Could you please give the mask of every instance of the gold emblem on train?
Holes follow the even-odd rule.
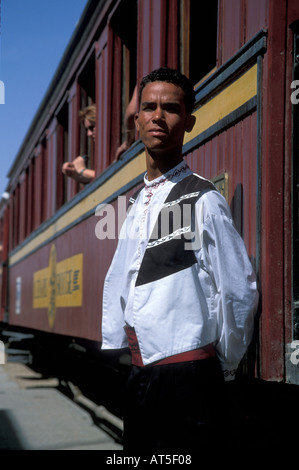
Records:
[[[33,276],[33,309],[47,309],[49,326],[53,329],[58,308],[65,307],[82,307],[83,275],[83,254],[81,253],[58,262],[57,257],[56,248],[54,244],[50,248],[49,263],[48,267],[35,272]]]

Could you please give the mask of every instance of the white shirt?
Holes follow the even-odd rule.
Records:
[[[169,356],[214,343],[222,367],[228,379],[231,379],[251,340],[253,328],[253,321],[258,299],[255,276],[242,239],[235,229],[227,202],[216,190],[203,194],[196,203],[196,211],[198,235],[193,249],[197,262],[193,267],[141,287],[136,287],[135,283],[147,245],[158,215],[166,198],[174,186],[186,176],[193,174],[185,162],[181,163],[161,177],[149,182],[145,176],[145,187],[140,193],[122,228],[117,249],[105,281],[103,300],[102,349],[127,347],[128,343],[123,328],[126,323],[134,327],[137,335],[143,361],[145,365]],[[156,295],[149,295],[152,288]]]

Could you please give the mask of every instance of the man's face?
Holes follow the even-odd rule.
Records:
[[[90,137],[95,141],[96,129],[95,124],[90,121],[87,119],[84,120],[84,125],[86,129],[87,133],[87,136]]]
[[[190,132],[194,124],[195,120],[194,116],[187,114],[184,99],[184,92],[179,86],[166,82],[156,81],[146,85],[142,92],[140,107],[139,111],[135,116],[136,127],[147,150],[152,154],[159,154],[173,152],[181,152],[185,131]]]

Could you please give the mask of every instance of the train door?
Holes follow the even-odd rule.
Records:
[[[290,203],[289,217],[290,221],[290,259],[288,276],[290,280],[290,288],[286,287],[287,297],[290,301],[290,311],[287,317],[286,329],[287,333],[286,342],[286,382],[299,385],[299,7],[292,9],[293,15],[292,21],[296,13],[295,21],[291,22],[289,31],[291,38],[289,43],[292,50],[292,54],[288,54],[292,69],[290,74],[291,86],[289,90],[291,98],[286,104],[291,106],[290,131],[291,131],[290,162],[289,166],[290,182],[289,186],[290,196],[288,200]],[[286,136],[288,136],[288,126],[286,126]],[[288,237],[285,237],[285,244],[288,243]],[[288,153],[285,158],[288,162]]]
[[[293,107],[292,128],[292,211],[292,300],[293,340],[298,341],[299,339],[299,196],[299,114],[299,20],[295,24],[294,33],[293,62],[293,87],[297,87],[297,94],[295,89],[292,100]]]

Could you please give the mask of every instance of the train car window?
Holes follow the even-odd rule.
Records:
[[[78,84],[80,88],[80,110],[95,103],[95,58],[94,53],[89,59],[78,77]],[[89,168],[95,168],[95,146],[93,140],[87,136],[86,130],[83,122],[79,122],[80,129],[79,134],[79,155],[89,155]]]
[[[47,142],[46,138],[44,138],[41,144],[42,148],[41,159],[41,179],[40,177],[41,193],[42,198],[41,203],[41,222],[45,221],[47,217],[48,192],[47,176],[48,160],[48,151]]]
[[[25,184],[25,199],[24,203],[25,209],[25,215],[24,226],[25,224],[24,231],[24,237],[26,237],[27,236],[29,232],[30,222],[31,211],[30,210],[30,197],[31,199],[30,190],[30,175],[29,166],[28,166],[25,171],[24,186]]]
[[[20,214],[20,185],[18,182],[18,184],[14,191],[13,196],[13,216],[12,237],[12,243],[13,249],[19,242],[19,230],[20,222],[19,218]]]
[[[36,159],[32,158],[29,165],[26,170],[26,210],[25,215],[26,213],[25,222],[26,225],[25,230],[25,235],[28,236],[33,229],[34,213],[34,178],[35,164],[35,160]]]
[[[61,170],[64,162],[68,161],[68,148],[69,126],[69,114],[68,103],[66,102],[62,107],[60,111],[57,116],[57,175],[56,182],[57,180],[56,201],[56,209],[62,206],[67,200],[67,176],[63,174]]]
[[[181,0],[180,5],[180,46],[181,44],[180,57],[181,69],[191,80],[194,86],[213,70],[216,66],[217,50],[217,35],[218,13],[218,0],[211,0],[208,2],[200,2],[197,0]]]
[[[25,237],[26,221],[26,184],[27,183],[26,178],[26,174],[23,170],[19,177],[20,188],[19,205],[19,234],[18,241],[21,242],[23,241]]]
[[[112,121],[114,129],[116,132],[115,123],[118,128],[118,134],[113,131],[111,143],[111,154],[113,160],[116,149],[119,145],[126,140],[125,114],[128,105],[133,95],[137,77],[137,0],[126,0],[121,2],[111,19],[110,24],[114,34],[113,55],[114,59],[113,61],[112,114]]]

